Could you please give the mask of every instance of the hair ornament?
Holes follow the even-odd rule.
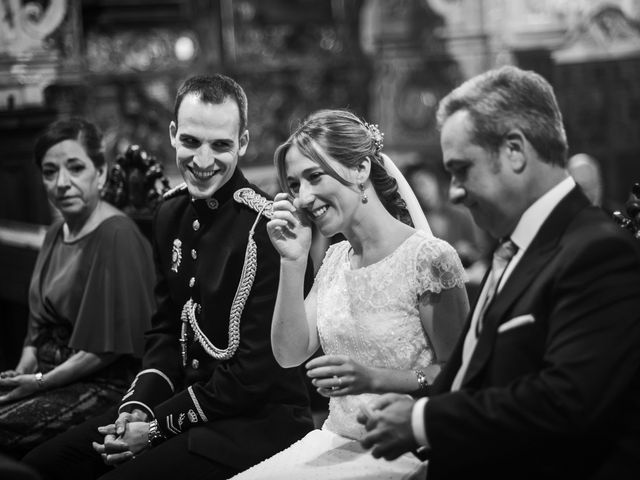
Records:
[[[378,124],[371,124],[364,121],[364,126],[368,129],[372,137],[375,147],[375,152],[376,154],[380,153],[383,147],[383,143],[384,135],[379,129]]]

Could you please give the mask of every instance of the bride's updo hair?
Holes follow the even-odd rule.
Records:
[[[391,215],[407,224],[412,225],[411,219],[404,201],[399,194],[396,180],[387,172],[381,155],[382,143],[382,136],[376,126],[367,124],[351,112],[344,110],[320,110],[310,115],[295,131],[286,142],[277,148],[274,155],[274,160],[281,188],[291,194],[286,179],[285,157],[290,147],[294,144],[302,154],[321,166],[324,171],[345,186],[353,186],[354,184],[346,180],[333,169],[327,161],[327,156],[348,168],[356,168],[362,160],[368,157],[371,163],[370,180],[377,195]]]

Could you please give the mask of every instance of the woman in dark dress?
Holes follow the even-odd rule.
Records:
[[[95,125],[80,119],[55,121],[36,142],[35,155],[49,199],[62,216],[48,231],[36,262],[30,285],[28,330],[21,357],[15,369],[0,373],[0,451],[17,457],[43,441],[96,414],[120,400],[136,371],[143,348],[143,333],[148,327],[154,304],[153,287],[155,279],[150,246],[131,219],[100,197],[107,175],[101,135]]]

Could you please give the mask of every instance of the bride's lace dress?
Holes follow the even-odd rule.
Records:
[[[464,286],[464,271],[456,252],[448,243],[418,230],[388,256],[373,265],[353,270],[350,266],[350,245],[346,241],[330,246],[312,288],[317,289],[317,324],[322,349],[326,355],[345,355],[364,365],[392,369],[413,370],[422,369],[432,362],[432,350],[424,333],[418,312],[418,298],[423,295],[435,296],[444,289]],[[424,475],[424,466],[410,453],[392,462],[375,459],[355,441],[363,436],[364,428],[357,422],[356,417],[362,403],[368,403],[377,395],[371,394],[331,397],[329,404],[329,415],[321,430],[316,430],[284,451],[234,478],[238,480],[278,478],[331,478],[412,478]]]

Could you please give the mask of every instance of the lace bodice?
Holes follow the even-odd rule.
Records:
[[[415,370],[426,367],[432,360],[432,350],[426,339],[419,316],[418,299],[424,293],[438,294],[441,290],[464,286],[464,270],[454,249],[447,243],[420,230],[407,239],[392,253],[375,264],[354,270],[350,267],[349,256],[350,244],[344,241],[330,247],[316,278],[317,298],[317,325],[322,348],[326,355],[347,355],[359,363],[382,368]],[[355,419],[361,403],[369,403],[375,395],[364,394],[330,398],[330,412],[323,428],[350,438],[360,438],[365,432]]]

